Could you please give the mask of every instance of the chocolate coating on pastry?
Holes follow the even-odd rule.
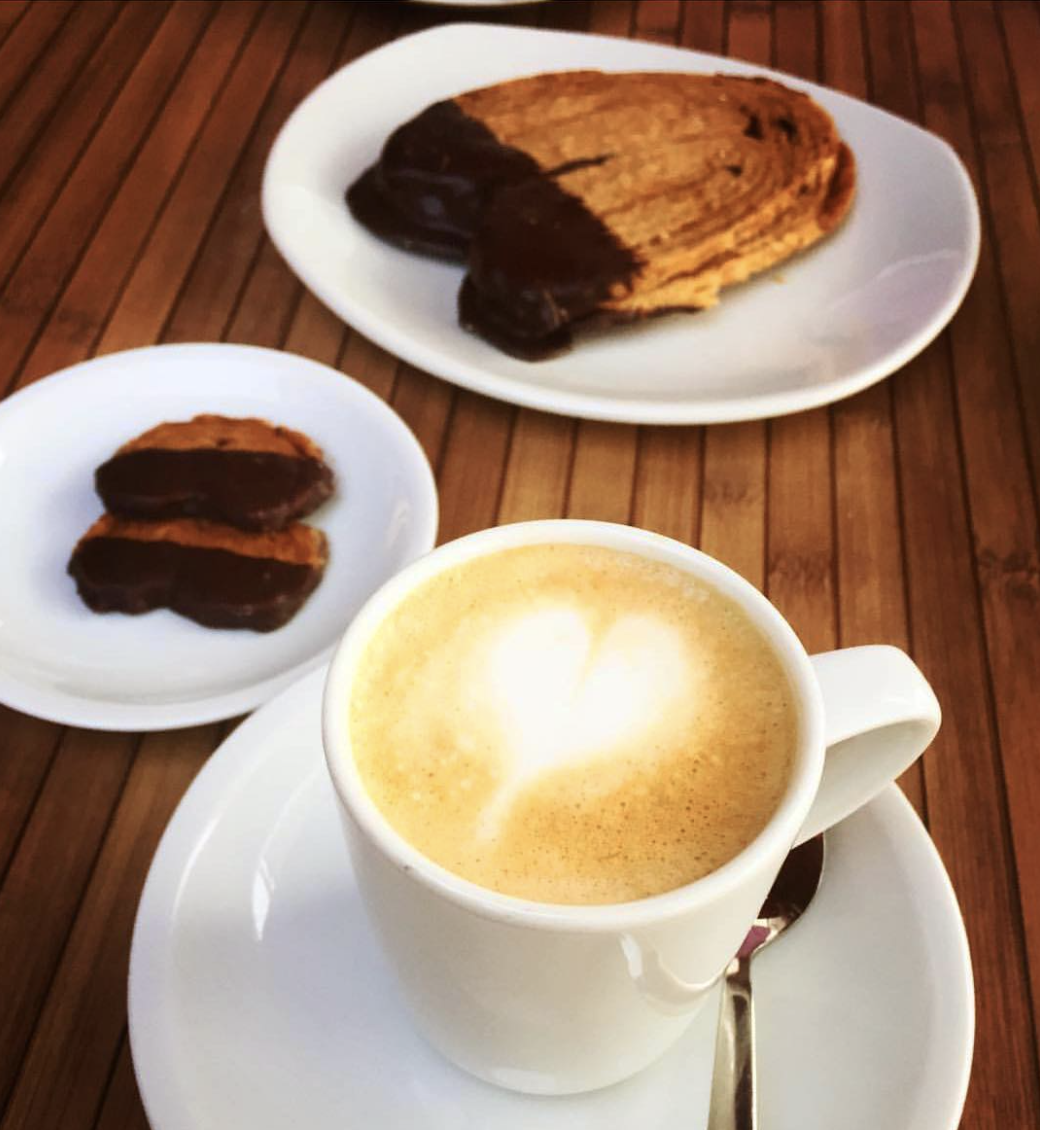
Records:
[[[192,450],[141,449],[115,456],[95,471],[96,490],[110,512],[131,516],[157,519],[189,516],[228,521],[243,528],[262,530],[279,529],[323,502],[332,492],[332,474],[326,466],[310,460],[271,453],[196,449]]]
[[[467,115],[451,100],[435,103],[389,136],[378,163],[364,173],[347,191],[346,202],[357,220],[378,236],[407,249],[464,262],[481,213],[496,188],[540,174],[539,166],[529,155],[501,143],[487,127]]]
[[[482,335],[504,351],[528,360],[544,358],[570,345],[572,326],[594,314],[611,294],[626,289],[639,270],[640,262],[578,198],[566,193],[554,179],[534,178],[500,190],[487,206],[471,250],[469,269],[458,298],[461,325]]]
[[[186,422],[161,424],[126,444],[94,473],[97,492],[110,512],[127,517],[157,519],[197,517],[227,522],[247,530],[278,530],[312,511],[333,493],[333,476],[318,447],[302,434],[252,418],[239,419],[205,415]]]
[[[299,524],[277,534],[252,535],[188,518],[166,523],[143,523],[102,516],[81,539],[69,560],[68,571],[75,580],[80,596],[93,611],[139,614],[164,606],[205,626],[220,628],[246,628],[264,632],[278,629],[294,616],[321,579],[327,559],[327,545],[322,532]]]

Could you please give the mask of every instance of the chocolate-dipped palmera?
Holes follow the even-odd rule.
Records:
[[[165,607],[209,627],[272,631],[292,618],[321,579],[328,558],[327,544],[323,532],[299,523],[274,533],[247,533],[220,524],[194,519],[178,519],[165,522],[141,522],[102,515],[80,539],[67,566],[75,581],[80,596],[92,611],[139,614]]]
[[[719,291],[775,265],[826,236],[848,213],[854,192],[855,164],[828,114],[807,96],[767,79],[670,73],[621,74],[581,71],[537,75],[467,92],[423,112],[391,134],[377,163],[346,194],[355,218],[376,234],[408,248],[460,258],[468,247],[468,271],[458,302],[461,323],[506,351],[530,359],[546,356],[570,344],[570,327],[590,322],[623,323],[677,310],[699,310],[717,303]]]
[[[206,414],[187,421],[162,423],[123,445],[95,473],[95,487],[110,513],[136,519],[165,519],[195,517],[227,522],[243,530],[260,531],[284,529],[331,497],[334,484],[332,470],[326,465],[321,449],[302,433],[256,418],[237,418]]]

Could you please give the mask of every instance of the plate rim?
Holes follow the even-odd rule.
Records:
[[[263,744],[269,716],[304,709],[311,696],[318,697],[326,674],[314,670],[298,680],[248,718],[216,748],[190,784],[167,823],[151,861],[136,912],[130,948],[127,991],[128,1031],[134,1073],[149,1122],[157,1130],[194,1130],[192,1119],[166,1118],[171,1100],[179,1112],[185,1109],[183,1094],[167,1066],[174,1056],[168,1033],[153,1021],[161,1010],[166,974],[164,969],[185,874],[221,816],[231,804],[235,787],[250,774],[263,772],[268,759],[289,755],[273,745],[258,759],[257,747]],[[962,1029],[958,1063],[949,1062],[948,1101],[928,1130],[957,1130],[967,1094],[974,1051],[975,999],[971,959],[963,917],[950,877],[928,830],[895,781],[867,806],[891,806],[913,853],[930,869],[948,928],[945,932],[951,968],[956,965],[963,1008],[959,1013]]]
[[[510,404],[575,418],[635,424],[692,425],[774,418],[829,404],[849,397],[900,370],[938,336],[960,307],[975,275],[981,246],[981,220],[977,197],[968,171],[952,146],[932,131],[862,99],[770,67],[762,67],[725,56],[669,45],[589,33],[496,25],[462,21],[443,24],[394,39],[343,65],[314,88],[293,110],[277,134],[266,159],[261,186],[261,211],[268,236],[291,271],[334,315],[404,361],[457,386]],[[694,66],[718,68],[728,73],[765,75],[822,99],[865,108],[902,129],[912,131],[920,143],[933,147],[948,163],[958,192],[966,204],[968,253],[961,263],[956,283],[940,308],[904,343],[871,364],[809,388],[699,401],[605,396],[525,382],[464,361],[461,365],[405,335],[397,336],[381,317],[310,276],[305,255],[298,254],[290,234],[282,230],[276,200],[282,152],[303,115],[341,81],[344,72],[396,53],[418,40],[499,39],[504,47],[510,40],[543,38],[616,46],[620,43],[664,57],[689,59]]]
[[[168,703],[121,702],[116,699],[97,699],[46,687],[0,666],[0,703],[48,722],[113,732],[155,732],[220,721],[253,710],[328,660],[335,648],[334,642],[286,670],[235,689]],[[327,380],[331,396],[334,384],[376,407],[377,412],[386,413],[387,426],[397,433],[415,468],[419,490],[427,505],[417,514],[416,557],[428,552],[435,545],[439,523],[439,497],[435,478],[423,448],[410,428],[392,407],[355,378],[320,361],[293,352],[243,343],[197,341],[153,344],[97,355],[46,375],[0,401],[0,424],[10,412],[22,411],[40,396],[51,395],[65,383],[84,381],[84,371],[129,364],[141,353],[195,354],[213,351],[250,355],[260,363],[294,367],[309,372],[311,380]]]

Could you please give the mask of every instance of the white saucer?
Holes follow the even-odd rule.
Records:
[[[849,96],[740,61],[621,38],[453,22],[392,42],[346,65],[311,93],[287,121],[269,155],[263,182],[263,215],[271,237],[293,271],[322,302],[368,337],[417,366],[454,383],[517,404],[575,416],[640,423],[689,424],[760,418],[798,411],[846,397],[892,373],[927,345],[957,310],[974,272],[979,243],[978,209],[971,182],[955,152],[940,137]],[[750,283],[725,291],[719,307],[693,315],[676,315],[582,339],[561,357],[531,364],[506,355],[459,327],[455,306],[463,269],[394,248],[355,223],[344,203],[344,190],[376,159],[389,133],[433,102],[465,90],[527,74],[581,68],[772,74],[790,86],[807,91],[831,113],[857,158],[858,195],[846,224],[819,246]]]
[[[516,1095],[477,1081],[446,1063],[413,1032],[362,913],[321,751],[319,724],[322,672],[314,672],[245,722],[208,762],[178,808],[156,853],[138,911],[130,960],[129,1015],[131,1046],[139,1086],[153,1130],[263,1130],[299,1126],[314,1130],[477,1130],[614,1130],[689,1130],[705,1124],[716,1007],[709,1001],[685,1037],[661,1061],[633,1080],[591,1095],[553,1099]],[[945,872],[929,837],[903,796],[893,787],[828,835],[826,870],[818,897],[804,920],[755,962],[763,1130],[954,1130],[963,1104],[971,1059],[974,1015],[970,964],[962,921]]]
[[[96,728],[127,730],[163,729],[209,721],[250,710],[324,660],[361,604],[386,578],[433,547],[437,524],[437,494],[430,468],[416,439],[391,409],[357,382],[319,363],[282,352],[239,345],[193,344],[152,347],[96,358],[35,383],[0,405],[0,668],[0,702],[54,721]],[[321,446],[338,479],[335,496],[306,520],[327,532],[330,561],[319,587],[289,624],[272,633],[209,630],[164,609],[139,616],[94,614],[80,600],[65,567],[76,542],[103,509],[93,487],[93,470],[127,440],[163,420],[183,420],[203,412],[264,418],[305,432]]]

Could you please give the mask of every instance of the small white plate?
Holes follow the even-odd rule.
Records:
[[[263,180],[263,212],[269,234],[293,271],[329,308],[387,349],[445,380],[503,400],[558,413],[608,420],[673,424],[708,423],[774,416],[824,404],[852,394],[895,371],[928,344],[957,310],[974,272],[979,246],[979,213],[970,181],[954,150],[936,136],[860,101],[782,74],[721,57],[618,38],[452,23],[396,41],[345,66],[316,89],[293,113],[273,146]],[[741,287],[725,291],[717,308],[694,315],[676,315],[582,339],[563,356],[532,364],[507,356],[459,327],[455,310],[462,268],[395,249],[356,224],[344,204],[344,190],[377,156],[391,131],[431,103],[464,90],[527,74],[584,67],[606,70],[654,70],[768,74],[809,93],[831,113],[858,160],[858,190],[852,213],[837,233],[808,253]]]
[[[209,721],[249,711],[326,658],[360,605],[385,579],[433,547],[437,524],[437,495],[431,471],[420,446],[400,418],[375,395],[343,374],[311,360],[277,351],[239,345],[191,344],[151,347],[96,358],[39,381],[0,404],[0,692],[2,703],[48,719],[87,727],[120,730],[163,729]],[[322,582],[290,623],[272,633],[207,629],[164,609],[137,616],[92,613],[81,601],[65,567],[77,541],[103,509],[94,489],[93,471],[124,442],[163,420],[185,420],[201,412],[265,418],[304,432],[322,447],[336,476],[336,495],[306,520],[326,531],[330,559]]]
[[[156,852],[138,910],[130,958],[129,1019],[132,1053],[139,1086],[153,1130],[280,1130],[293,1125],[315,1130],[492,1130],[692,1130],[705,1122],[717,1007],[709,1000],[675,1048],[635,1079],[590,1095],[552,1099],[514,1094],[477,1081],[445,1062],[413,1031],[362,911],[322,753],[320,734],[321,672],[314,672],[245,722],[209,760],[179,806]],[[967,944],[956,901],[935,849],[908,802],[894,787],[828,834],[826,869],[817,898],[801,923],[754,962],[763,1130],[955,1130],[966,1092],[973,1042],[973,990]]]

